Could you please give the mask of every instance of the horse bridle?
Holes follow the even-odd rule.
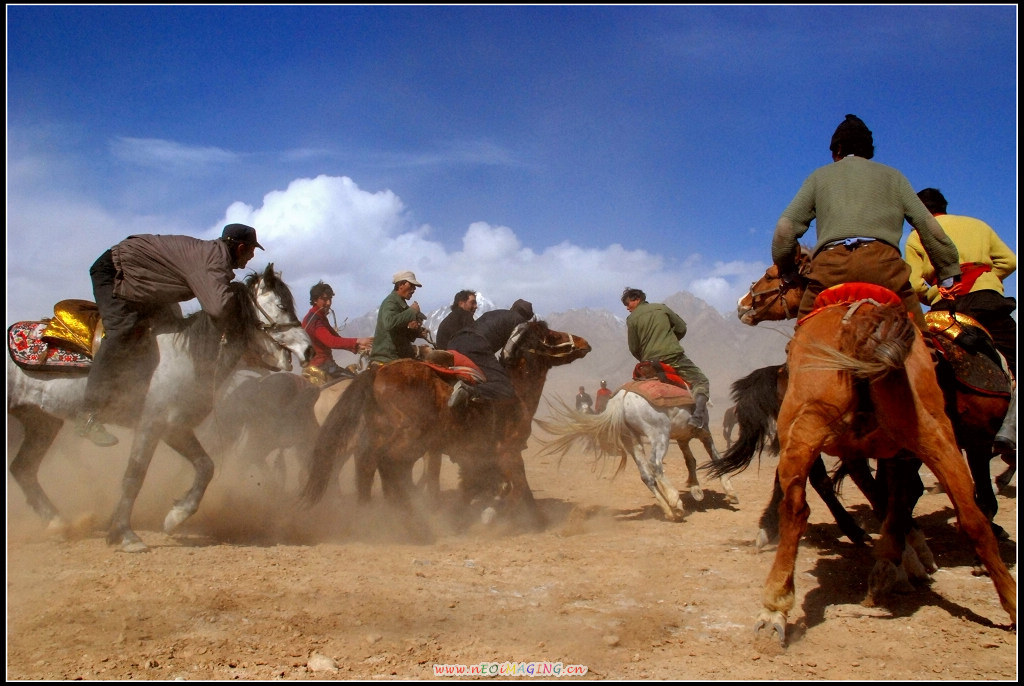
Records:
[[[543,349],[528,349],[527,352],[541,354],[549,358],[556,359],[569,356],[580,349],[575,342],[575,337],[570,333],[566,333],[570,340],[554,345],[550,345],[543,341],[540,342]],[[564,352],[558,352],[560,349],[568,347]]]
[[[756,302],[758,297],[774,294],[774,297],[769,298],[761,307],[753,308],[753,316],[757,317],[781,299],[786,319],[793,318],[796,313],[790,311],[790,307],[784,296],[791,290],[798,287],[794,284],[788,284],[779,276],[775,277],[771,277],[779,280],[779,285],[775,287],[755,292],[753,290],[754,283],[748,292],[750,296],[752,304]]]
[[[255,294],[263,280],[261,276],[254,281],[252,289],[246,289],[254,306],[267,321],[259,324],[258,328],[262,331],[272,334],[281,331],[285,331],[294,328],[302,326],[301,322],[297,321],[286,323],[277,323],[260,304]]]

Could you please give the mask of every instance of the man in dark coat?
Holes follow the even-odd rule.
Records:
[[[449,344],[448,349],[457,351],[469,357],[481,370],[485,376],[485,380],[472,386],[460,381],[456,383],[448,405],[454,407],[468,400],[490,401],[515,398],[514,389],[502,364],[495,356],[506,344],[517,326],[534,318],[532,304],[522,299],[516,300],[510,309],[493,310],[484,314],[469,327],[458,332]]]

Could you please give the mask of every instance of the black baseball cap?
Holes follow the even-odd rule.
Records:
[[[222,233],[222,238],[234,240],[245,243],[253,244],[262,250],[264,250],[263,246],[258,242],[256,232],[254,228],[240,223],[234,223],[225,226]]]

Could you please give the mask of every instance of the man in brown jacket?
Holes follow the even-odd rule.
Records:
[[[255,229],[244,224],[228,224],[223,230],[221,239],[204,240],[182,235],[131,235],[105,252],[95,261],[90,270],[95,298],[106,333],[90,368],[83,408],[76,421],[77,432],[99,446],[110,446],[119,442],[97,419],[97,414],[105,408],[117,383],[117,376],[123,365],[137,348],[138,342],[150,336],[153,326],[170,318],[180,318],[180,303],[196,298],[203,309],[217,322],[229,315],[232,301],[228,285],[234,278],[234,270],[245,267],[258,248],[263,249],[257,240]]]

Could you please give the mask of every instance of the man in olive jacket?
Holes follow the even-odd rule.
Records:
[[[686,355],[680,341],[686,333],[686,323],[678,314],[663,304],[647,302],[645,293],[639,289],[626,287],[620,300],[630,313],[626,321],[629,351],[639,361],[651,361],[664,362],[674,368],[689,385],[696,404],[688,423],[698,428],[706,426],[708,422],[707,404],[710,392],[709,381],[702,371]]]

